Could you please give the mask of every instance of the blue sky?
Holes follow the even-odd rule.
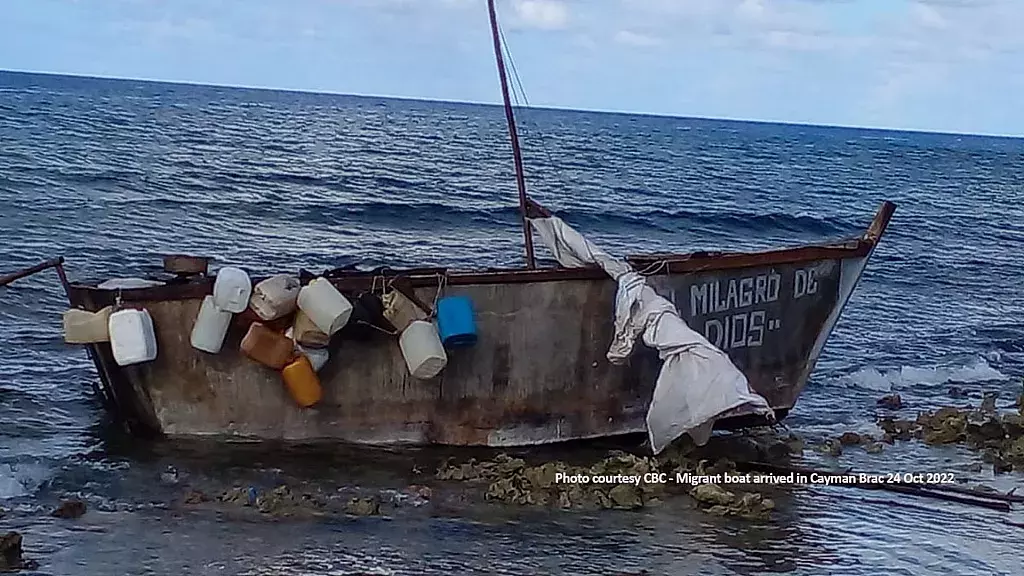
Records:
[[[1024,0],[498,0],[499,18],[532,105],[679,115],[962,132],[1024,135]],[[500,102],[484,0],[0,0],[0,69],[7,69],[480,102]]]

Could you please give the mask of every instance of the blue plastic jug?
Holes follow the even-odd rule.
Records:
[[[471,300],[464,296],[449,296],[440,299],[436,306],[438,330],[443,344],[447,347],[471,346],[477,342],[477,329]]]

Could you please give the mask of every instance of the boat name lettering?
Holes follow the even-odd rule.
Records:
[[[725,282],[716,280],[690,286],[690,301],[691,315],[695,317],[715,313],[725,312],[733,309],[753,306],[778,300],[781,286],[781,274],[772,273],[740,278],[732,278]]]
[[[794,291],[793,295],[794,299],[798,299],[804,296],[817,293],[818,285],[815,268],[809,268],[807,269],[797,269],[794,275]]]
[[[695,317],[726,312],[737,309],[778,301],[781,293],[782,276],[774,271],[770,273],[725,280],[715,280],[691,285],[689,289],[689,300],[691,316]],[[793,283],[793,300],[816,294],[819,288],[816,269],[812,268],[794,270]]]
[[[722,350],[749,347],[758,347],[764,344],[765,332],[778,330],[781,326],[781,320],[768,318],[765,310],[755,310],[730,315],[720,319],[716,318],[709,319],[704,322],[703,332],[708,341],[716,347]]]

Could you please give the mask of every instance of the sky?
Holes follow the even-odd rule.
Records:
[[[1024,136],[1024,0],[498,0],[499,19],[530,105],[704,117]],[[0,0],[0,69],[491,103],[501,102],[484,0]]]

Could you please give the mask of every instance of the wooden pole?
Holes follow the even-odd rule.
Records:
[[[510,100],[507,76],[502,52],[502,48],[497,20],[494,0],[488,0],[488,5],[495,55],[498,69],[506,116],[514,159],[526,255],[528,269],[535,269],[535,261],[531,230],[527,218],[526,207],[527,199],[526,186],[523,165],[514,115]]]
[[[54,259],[48,260],[20,271],[5,275],[0,276],[0,287],[3,287],[15,281],[48,269],[56,267],[60,268],[64,261],[63,257],[59,257]],[[63,277],[62,270],[57,272]]]

